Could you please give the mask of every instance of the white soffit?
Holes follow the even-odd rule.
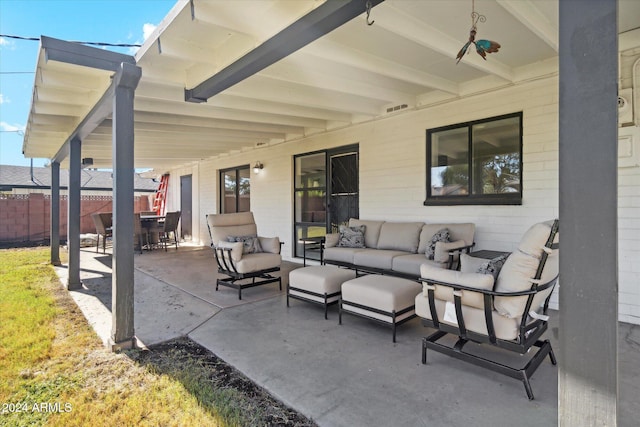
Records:
[[[409,109],[446,101],[557,73],[558,2],[525,0],[475,0],[475,9],[488,19],[478,25],[478,37],[498,41],[502,47],[484,60],[472,50],[456,65],[455,55],[469,37],[471,2],[443,0],[387,0],[371,9],[372,26],[367,25],[364,13],[335,30],[200,104],[185,102],[185,92],[213,76],[325,2],[320,0],[184,0],[178,2],[136,55],[137,65],[143,69],[135,100],[135,143],[136,167],[167,169],[202,159],[250,149],[385,116],[389,107],[406,104]],[[39,58],[31,113],[25,137],[25,154],[34,157],[51,157],[108,87],[112,73],[56,63]],[[83,142],[83,157],[92,157],[97,167],[111,167],[110,121],[108,120]],[[640,21],[640,1],[620,0],[620,33],[632,30]],[[621,45],[637,43],[637,37],[622,34]]]

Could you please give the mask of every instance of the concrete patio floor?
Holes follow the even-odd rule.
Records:
[[[348,315],[343,316],[343,325],[338,325],[337,307],[331,307],[326,321],[321,307],[294,300],[286,307],[285,289],[289,271],[302,265],[284,261],[282,271],[283,291],[275,284],[249,289],[243,292],[243,300],[239,302],[236,290],[225,288],[215,291],[216,267],[210,248],[183,246],[178,250],[147,252],[135,255],[135,331],[140,343],[150,345],[185,335],[207,348],[284,402],[323,426],[494,426],[498,425],[543,426],[557,425],[558,369],[546,359],[531,380],[536,400],[528,401],[522,383],[434,352],[429,352],[427,365],[421,365],[421,338],[431,331],[415,319],[398,328],[397,344],[392,343],[390,327]],[[106,342],[111,329],[111,255],[96,252],[91,247],[81,250],[81,277],[84,289],[70,293],[100,337]],[[621,323],[619,329],[619,426],[636,426],[640,415],[640,326]],[[549,330],[546,335],[558,350],[558,313],[552,312]],[[499,354],[505,360],[520,365],[525,358],[508,354]],[[65,266],[56,268],[62,281],[66,282]],[[477,352],[495,351],[478,348]]]

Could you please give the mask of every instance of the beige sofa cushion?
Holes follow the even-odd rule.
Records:
[[[493,310],[492,316],[496,337],[503,340],[512,340],[517,339],[520,319],[506,318]],[[464,305],[463,305],[462,310],[465,326],[469,330],[480,334],[487,335],[488,333],[486,325],[484,310]],[[415,297],[415,311],[417,315],[423,318],[432,319],[427,295],[426,297],[421,293]],[[444,320],[446,302],[435,298],[436,311],[439,321],[445,323],[458,327],[459,324]]]
[[[226,240],[228,236],[238,236],[257,235],[257,229],[252,212],[241,212],[243,213],[225,214],[211,214],[207,215],[207,220],[211,234],[212,244],[217,245],[220,240]]]
[[[492,274],[496,279],[502,267],[511,253],[506,253],[493,259],[476,258],[466,254],[460,254],[460,271],[466,273],[477,273]]]
[[[324,249],[324,259],[327,261],[335,261],[353,264],[354,260],[354,256],[357,252],[362,251],[367,249],[357,248],[334,247]]]
[[[519,250],[524,253],[532,256],[538,258],[542,255],[543,247],[548,239],[553,223],[549,221],[535,224],[528,229],[522,237],[518,247]],[[557,233],[555,240],[557,243],[559,236]]]
[[[338,233],[330,233],[325,235],[325,248],[331,248],[337,246],[338,242],[339,242],[340,234]]]
[[[532,280],[535,276],[543,250],[545,244],[550,234],[552,222],[534,224],[524,235],[516,250],[507,259],[501,270],[496,282],[495,290],[499,292],[514,292],[528,290],[532,287]],[[527,297],[496,297],[494,303],[496,309],[503,315],[510,317],[517,317],[521,316],[526,304]],[[540,282],[545,283],[556,277],[559,271],[558,262],[558,251],[554,250],[549,256],[541,277]],[[530,308],[537,309],[548,295],[550,291],[536,295],[535,305]],[[559,233],[554,241],[559,241]]]
[[[461,285],[483,290],[493,290],[494,278],[491,274],[469,273],[439,268],[424,263],[420,268],[422,278],[429,279],[436,281]],[[462,304],[465,305],[482,309],[484,306],[483,294],[476,292],[466,290],[462,290]],[[447,286],[435,285],[435,298],[445,301],[454,302],[453,288]],[[423,291],[426,297],[427,293],[427,286],[425,283]]]
[[[289,274],[289,294],[311,300],[321,303],[325,302],[325,293],[327,296],[327,304],[339,300],[342,283],[356,277],[355,271],[348,269],[322,265],[320,266],[309,266],[292,270]],[[316,296],[302,291],[313,292]]]
[[[239,212],[241,213],[223,214],[211,214],[207,216],[208,221],[211,226],[217,226],[221,227],[228,226],[232,226],[250,224],[255,224],[254,216],[252,212]]]
[[[420,233],[424,224],[417,222],[398,223],[394,222],[385,222],[381,227],[376,249],[398,250],[412,253],[416,253],[418,248]]]
[[[275,254],[279,254],[281,249],[280,245],[280,241],[278,237],[258,237],[261,247],[263,252]]]
[[[547,283],[559,276],[559,250],[555,250],[548,256],[540,281],[541,285]],[[545,291],[537,293],[532,302],[532,309],[537,309],[542,306],[547,297],[548,297],[554,289],[550,289]]]
[[[278,267],[281,265],[281,257],[279,254],[267,253],[256,253],[252,254],[244,255],[241,260],[235,263],[237,269],[239,273],[248,273]]]
[[[473,257],[467,254],[460,254],[460,271],[464,273],[476,273],[478,269],[482,268],[486,266],[488,261],[487,259],[481,258]]]
[[[342,288],[342,295],[344,307],[351,311],[355,312],[389,322],[391,322],[391,317],[366,310],[362,310],[348,304],[350,302],[390,313],[394,311],[400,311],[414,305],[415,301],[415,296],[420,293],[421,288],[419,283],[409,280],[395,277],[379,275],[366,275],[343,283]],[[397,317],[395,321],[399,321],[414,314],[410,311]]]
[[[309,266],[292,270],[289,274],[289,283],[291,287],[306,290],[321,295],[339,293],[343,283],[356,277],[355,271],[348,269],[322,265],[320,266]],[[304,297],[311,298],[311,295],[303,294]]]
[[[435,248],[434,261],[441,263],[446,263],[449,259],[449,251],[459,248],[464,247],[466,244],[464,240],[459,240],[451,242],[436,242]],[[457,251],[454,255],[454,262],[458,259],[459,254]]]
[[[392,265],[392,270],[395,272],[407,274],[417,277],[420,277],[420,268],[422,264],[428,264],[438,268],[445,268],[447,267],[446,263],[442,263],[427,259],[423,254],[409,254],[407,255],[397,256],[393,258]]]
[[[349,221],[349,227],[357,227],[363,225],[365,226],[364,239],[365,237],[365,246],[368,248],[377,248],[377,244],[381,228],[384,222],[384,221],[363,220],[352,218]]]
[[[440,223],[441,224],[425,224],[422,228],[419,240],[418,253],[425,253],[426,248],[434,234],[440,230],[446,228],[449,230],[450,237],[450,241],[463,240],[467,246],[474,243],[475,229],[475,224],[471,223],[448,223],[444,224]]]
[[[223,254],[224,258],[228,260],[229,255],[232,261],[236,262],[241,260],[243,255],[243,242],[228,242],[224,240],[221,240],[217,243],[216,248],[231,249],[230,253],[226,251]]]
[[[359,267],[370,267],[379,269],[392,270],[393,259],[398,256],[406,255],[408,253],[401,251],[374,249],[362,249],[354,254],[353,261],[354,264]]]

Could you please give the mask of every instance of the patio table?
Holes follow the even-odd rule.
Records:
[[[159,242],[159,233],[161,229],[161,223],[164,222],[165,216],[163,215],[140,215],[141,227],[146,230],[149,239],[148,244],[148,249],[152,249],[152,246],[157,246]]]

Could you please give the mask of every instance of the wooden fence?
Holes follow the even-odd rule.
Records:
[[[50,240],[50,210],[51,196],[39,193],[32,193],[28,194],[12,194],[6,195],[0,194],[0,243],[42,243]],[[80,227],[81,233],[96,233],[91,214],[98,212],[112,212],[112,196],[81,196],[81,204]],[[60,240],[66,243],[67,225],[67,196],[60,196]],[[150,210],[148,196],[134,196],[134,211],[137,212]]]

